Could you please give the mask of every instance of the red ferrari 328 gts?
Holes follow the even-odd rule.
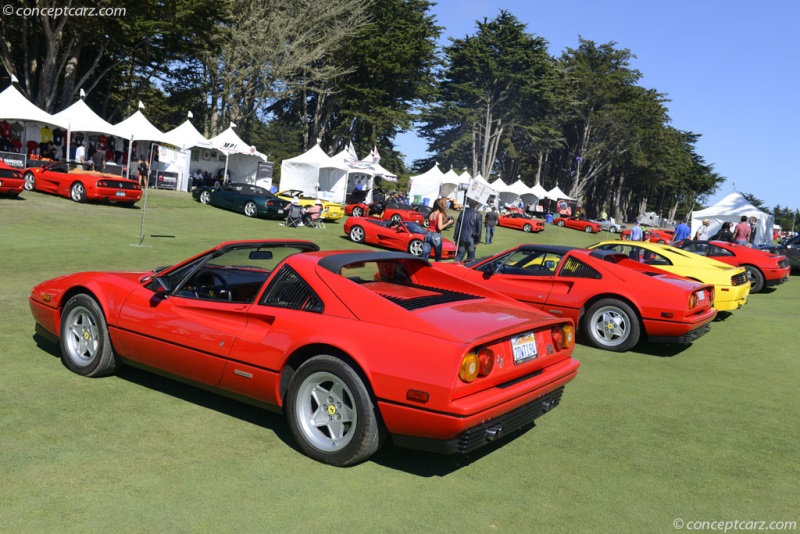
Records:
[[[44,166],[28,168],[24,171],[25,185],[25,190],[34,190],[54,194],[71,199],[76,202],[97,201],[106,201],[131,206],[141,199],[142,193],[141,187],[137,181],[110,174],[76,169],[69,170],[68,165],[62,161]]]
[[[547,315],[499,294],[432,268],[429,263],[406,253],[366,251],[321,251],[309,241],[230,241],[173,266],[149,272],[88,272],[59,277],[34,287],[29,301],[39,334],[59,340],[64,365],[77,374],[93,377],[112,374],[123,363],[150,369],[283,412],[301,449],[315,460],[338,466],[352,465],[371,456],[390,435],[397,445],[447,453],[467,453],[525,427],[559,404],[565,384],[576,376],[579,364],[572,356],[575,335],[570,320]]]
[[[437,267],[461,278],[505,294],[551,314],[572,319],[588,343],[600,349],[622,352],[634,347],[643,337],[651,341],[677,343],[690,343],[708,332],[710,323],[718,313],[713,307],[714,285],[700,284],[629,259],[622,254],[557,246],[525,244],[493,256],[473,262],[466,268],[460,265],[438,263]]]

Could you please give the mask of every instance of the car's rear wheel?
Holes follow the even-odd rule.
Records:
[[[398,224],[402,221],[402,217],[398,214],[393,214],[390,219],[392,223],[397,224]]]
[[[24,190],[31,191],[35,190],[35,178],[33,173],[29,171],[24,173],[24,179],[25,181],[24,186]]]
[[[609,227],[609,232],[612,233],[617,233],[618,231],[616,227],[612,226]]]
[[[199,199],[202,204],[207,205],[210,203],[211,197],[210,192],[207,190],[202,190],[199,196]]]
[[[559,227],[563,227],[565,226],[565,222],[562,220],[561,220],[557,222],[557,224]]]
[[[523,227],[523,231],[527,233],[529,233],[532,231],[532,227],[531,225],[526,223]]]
[[[361,462],[376,452],[384,440],[385,432],[380,421],[377,408],[364,382],[357,372],[342,360],[329,355],[319,355],[310,359],[300,366],[289,387],[286,398],[286,412],[291,432],[303,452],[313,459],[335,466],[347,466]]]
[[[623,352],[632,348],[638,343],[640,336],[640,327],[637,315],[629,305],[619,300],[610,298],[600,300],[592,305],[587,311],[584,318],[583,331],[589,343],[593,346],[600,349],[618,352]]]
[[[85,202],[86,198],[86,193],[84,185],[80,182],[75,182],[70,189],[70,197],[73,201],[78,202]]]
[[[424,248],[424,245],[422,241],[418,239],[413,239],[409,242],[408,249],[409,253],[415,256],[422,256]]]
[[[756,267],[751,265],[745,265],[748,277],[751,282],[751,286],[750,293],[757,293],[761,292],[764,288],[765,284],[765,279],[763,275],[760,270]]]
[[[249,201],[245,203],[243,210],[244,214],[248,217],[255,217],[258,211],[255,202]]]
[[[665,241],[662,239],[658,239],[657,242],[659,244],[665,244]]]
[[[84,294],[78,294],[70,299],[64,307],[62,312],[60,328],[60,343],[62,355],[62,360],[66,367],[77,374],[90,377],[97,377],[111,374],[117,370],[120,364],[119,360],[113,352],[103,311],[94,299]]]
[[[592,233],[594,230],[592,226],[587,225],[585,228],[585,232],[588,233]]]
[[[353,216],[358,217],[359,217],[363,216],[363,209],[360,207],[354,207],[352,211]]]
[[[363,243],[365,239],[365,233],[364,229],[360,226],[357,225],[352,227],[349,233],[350,238],[353,242],[358,243]]]

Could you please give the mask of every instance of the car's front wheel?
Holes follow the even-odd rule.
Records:
[[[418,239],[412,239],[408,246],[408,252],[415,256],[422,256],[424,248],[424,245],[422,241]]]
[[[202,190],[199,196],[199,199],[202,204],[207,205],[210,203],[211,197],[210,192],[207,190]]]
[[[365,239],[365,233],[364,229],[360,226],[356,226],[358,225],[352,227],[349,233],[350,238],[353,242],[358,243],[363,243]]]
[[[526,223],[523,227],[523,231],[527,233],[529,233],[532,231],[532,227],[531,224]]]
[[[84,185],[80,182],[75,182],[70,189],[70,197],[73,201],[78,202],[85,202],[86,198],[86,191]]]
[[[248,217],[255,217],[258,211],[255,202],[249,201],[245,203],[243,210],[244,214]]]
[[[35,179],[34,174],[30,171],[24,172],[24,178],[25,182],[24,185],[24,190],[31,191],[35,190]]]
[[[356,217],[360,217],[363,216],[363,209],[360,207],[354,207],[352,211],[352,215]]]
[[[748,277],[751,282],[751,286],[750,293],[757,293],[763,290],[765,283],[765,279],[763,275],[759,269],[754,266],[750,265],[745,265]]]
[[[616,299],[609,298],[600,300],[592,305],[587,311],[584,318],[584,333],[589,343],[593,346],[600,349],[618,352],[623,352],[632,348],[638,343],[640,336],[640,327],[637,315],[631,307],[626,303]]]
[[[585,232],[588,233],[593,233],[594,230],[592,226],[587,225],[585,228]]]
[[[565,222],[562,220],[561,220],[557,222],[557,224],[559,227],[563,227],[565,226]]]
[[[60,328],[60,344],[62,355],[62,360],[66,367],[77,374],[90,377],[97,377],[111,374],[116,371],[120,364],[119,360],[113,352],[103,311],[94,299],[84,294],[79,294],[69,299],[62,312]]]
[[[286,412],[291,432],[303,452],[313,459],[335,466],[349,466],[365,460],[377,451],[383,442],[385,434],[380,421],[377,407],[360,375],[346,363],[330,355],[319,355],[310,359],[300,366],[289,387],[286,398]]]

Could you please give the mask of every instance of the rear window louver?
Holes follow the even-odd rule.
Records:
[[[568,258],[558,275],[562,277],[602,279],[602,277],[598,271],[582,262],[573,258]]]
[[[464,293],[437,288],[421,286],[415,286],[413,287],[436,293],[433,295],[429,295],[413,298],[400,298],[384,294],[378,293],[385,298],[407,310],[411,311],[441,304],[446,304],[468,300],[479,299],[480,297]]]
[[[275,307],[319,313],[323,312],[324,306],[321,300],[305,281],[290,267],[284,266],[270,284],[260,304]]]

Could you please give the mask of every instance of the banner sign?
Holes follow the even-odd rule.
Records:
[[[160,189],[170,189],[174,190],[177,189],[178,177],[178,172],[158,171],[156,181],[156,187]]]
[[[8,152],[0,152],[0,158],[3,162],[12,167],[20,169],[24,169],[26,166],[26,155],[18,153]]]
[[[486,204],[490,196],[495,193],[494,189],[482,183],[475,180],[470,180],[466,194],[468,198],[473,200],[482,205]]]

